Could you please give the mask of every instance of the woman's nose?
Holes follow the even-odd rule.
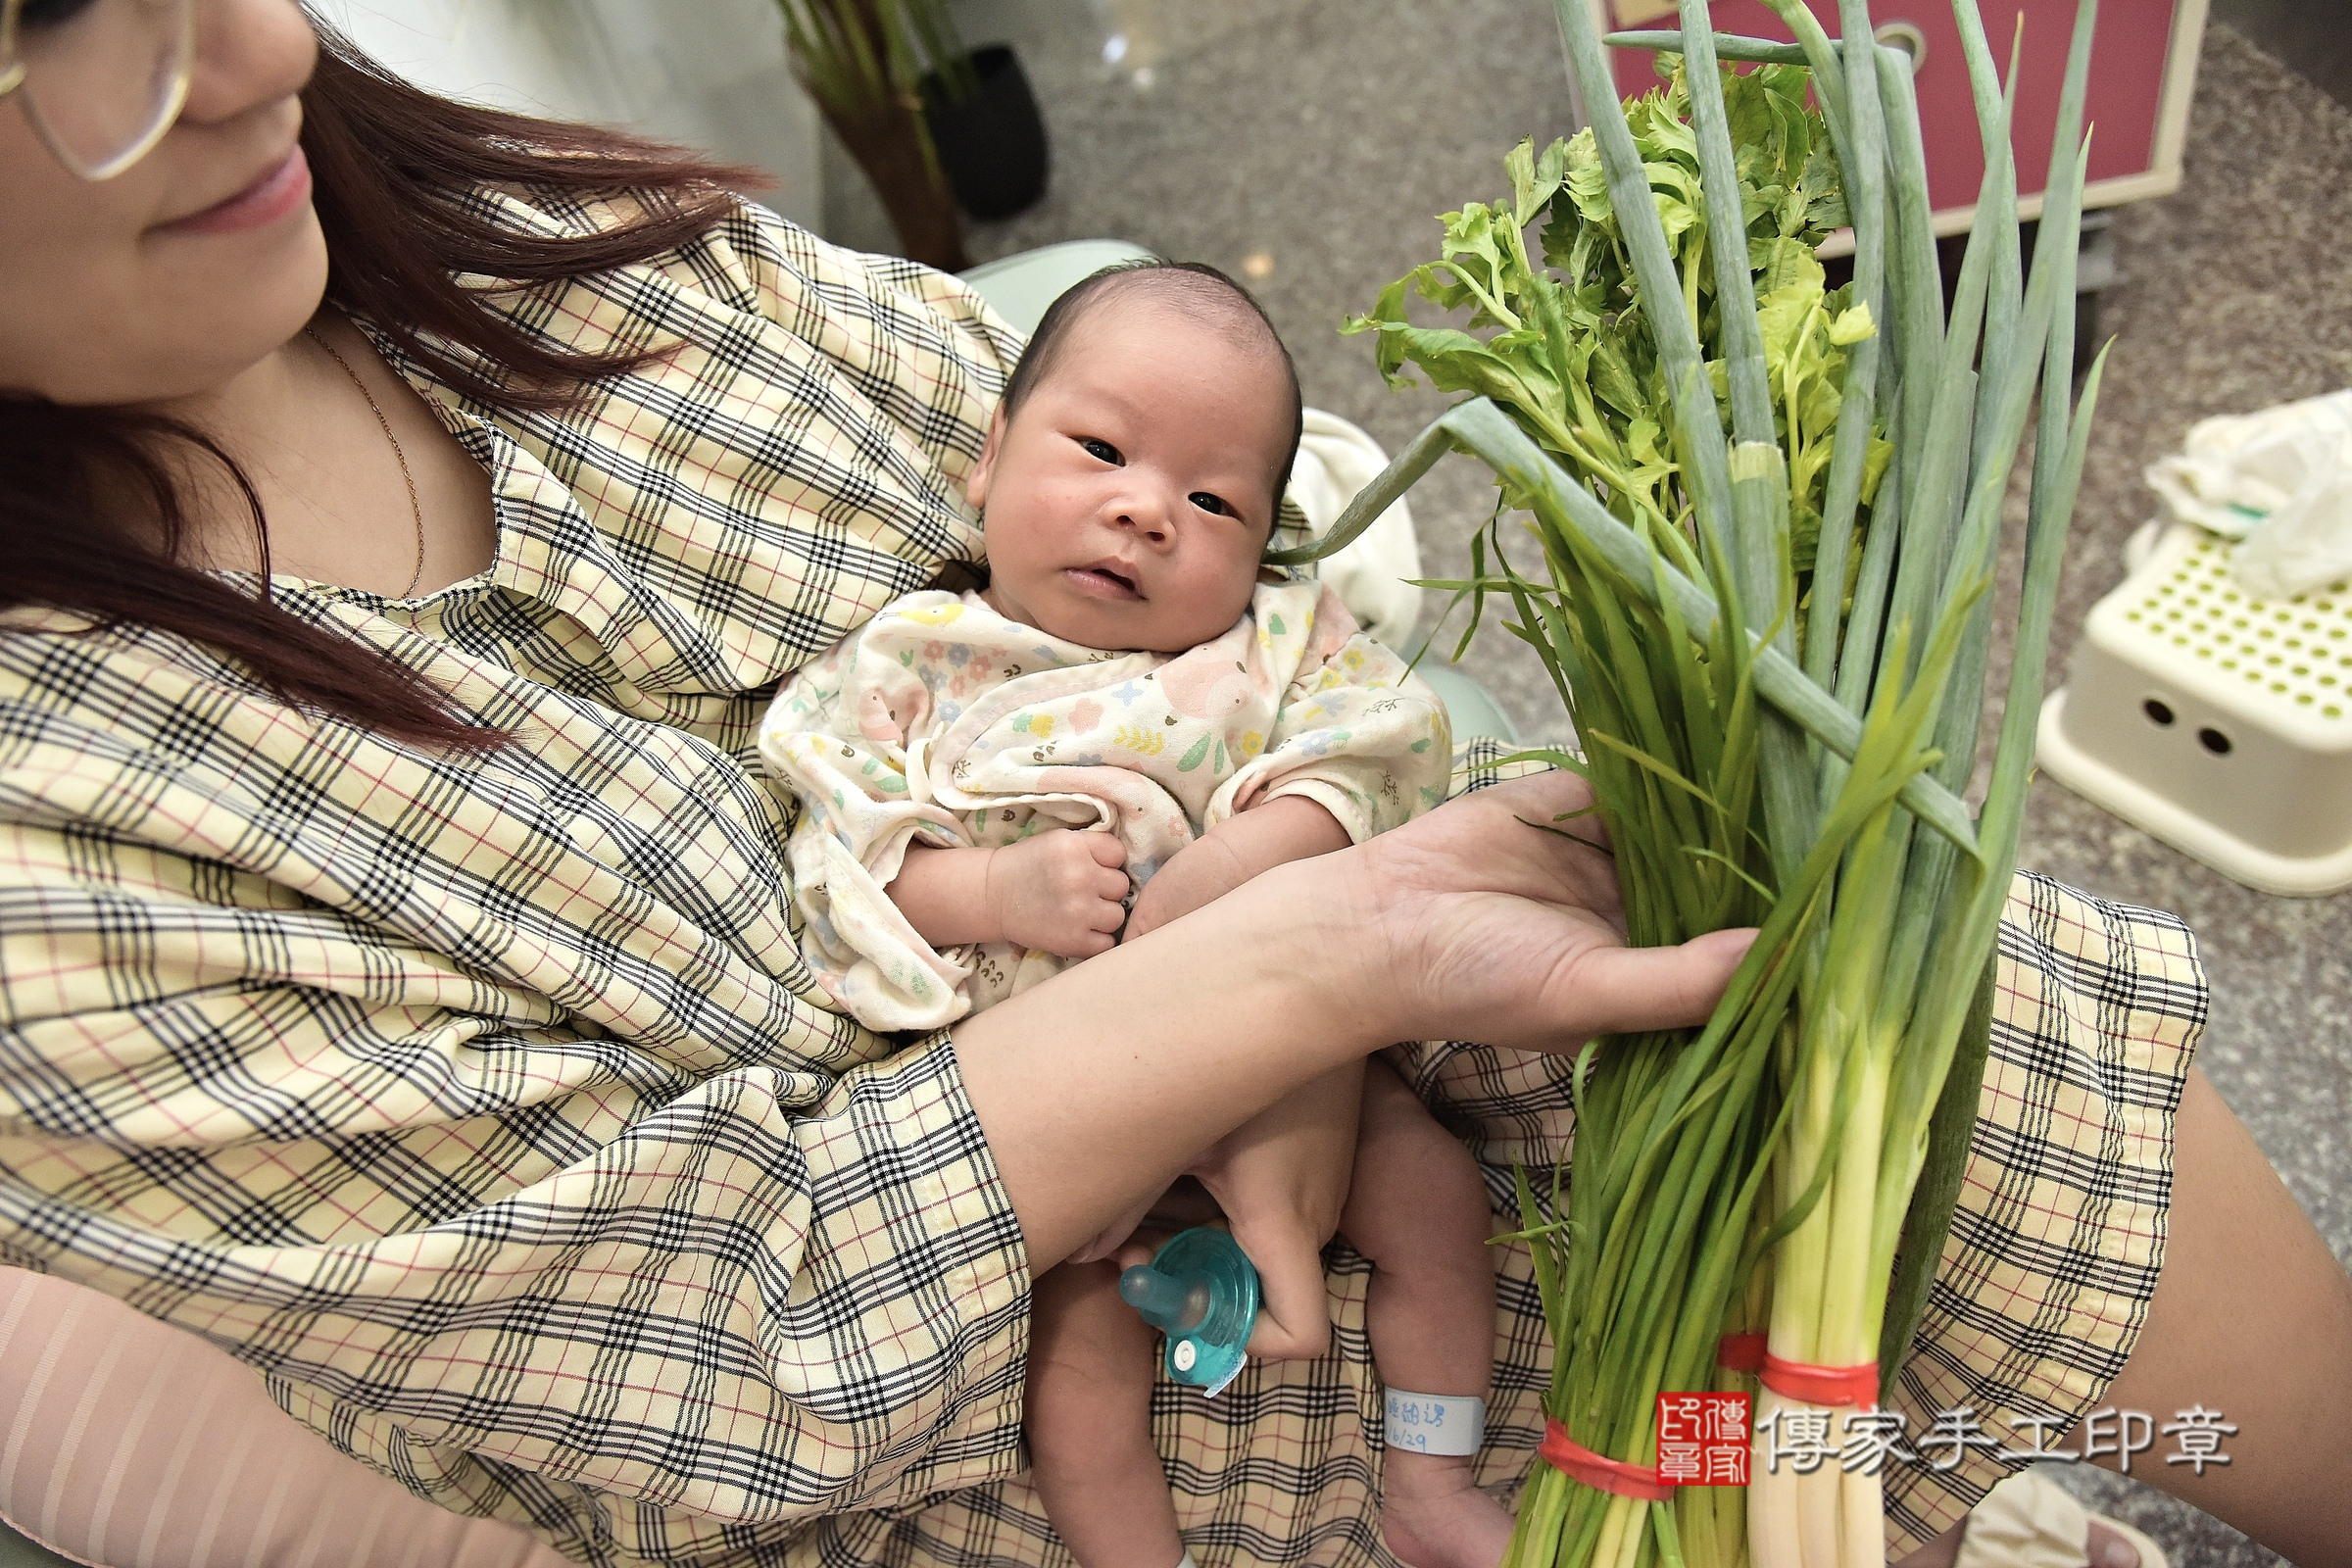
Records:
[[[317,37],[296,0],[197,0],[196,51],[181,121],[193,124],[219,124],[261,107],[282,101],[302,89],[316,63]]]

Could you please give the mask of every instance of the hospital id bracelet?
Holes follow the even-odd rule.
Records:
[[[1486,1407],[1483,1398],[1471,1396],[1441,1396],[1388,1389],[1386,1396],[1385,1443],[1389,1449],[1446,1456],[1475,1455],[1483,1443]]]

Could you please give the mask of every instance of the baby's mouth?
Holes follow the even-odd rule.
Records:
[[[1090,566],[1069,568],[1069,575],[1097,592],[1122,598],[1141,598],[1138,580],[1131,572],[1119,569],[1119,564],[1099,564]]]

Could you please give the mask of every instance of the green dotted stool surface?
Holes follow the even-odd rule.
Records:
[[[2352,886],[2352,581],[2278,602],[2249,596],[2229,570],[2228,544],[2191,525],[2175,524],[2125,581],[2092,609],[2074,656],[2068,689],[2049,698],[2042,714],[2039,758],[2054,778],[2241,882],[2270,892],[2315,895]]]

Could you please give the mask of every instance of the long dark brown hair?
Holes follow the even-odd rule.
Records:
[[[749,176],[683,152],[591,127],[546,122],[454,103],[402,82],[323,27],[318,69],[303,92],[303,139],[329,259],[326,304],[368,321],[461,393],[516,408],[562,408],[579,399],[584,382],[642,365],[648,353],[589,355],[551,346],[497,313],[484,293],[458,283],[460,273],[522,288],[626,266],[679,246],[719,220]],[[476,750],[505,738],[470,722],[415,672],[356,641],[288,613],[270,599],[266,568],[258,595],[182,561],[193,532],[187,488],[193,465],[224,469],[251,515],[267,568],[268,549],[259,497],[232,458],[199,430],[154,414],[0,396],[0,609],[46,605],[106,625],[144,622],[225,654],[288,704],[353,720],[405,742]],[[643,214],[624,225],[578,237],[552,237],[506,228],[470,210],[464,198],[479,187],[509,187],[568,197],[630,193]]]

